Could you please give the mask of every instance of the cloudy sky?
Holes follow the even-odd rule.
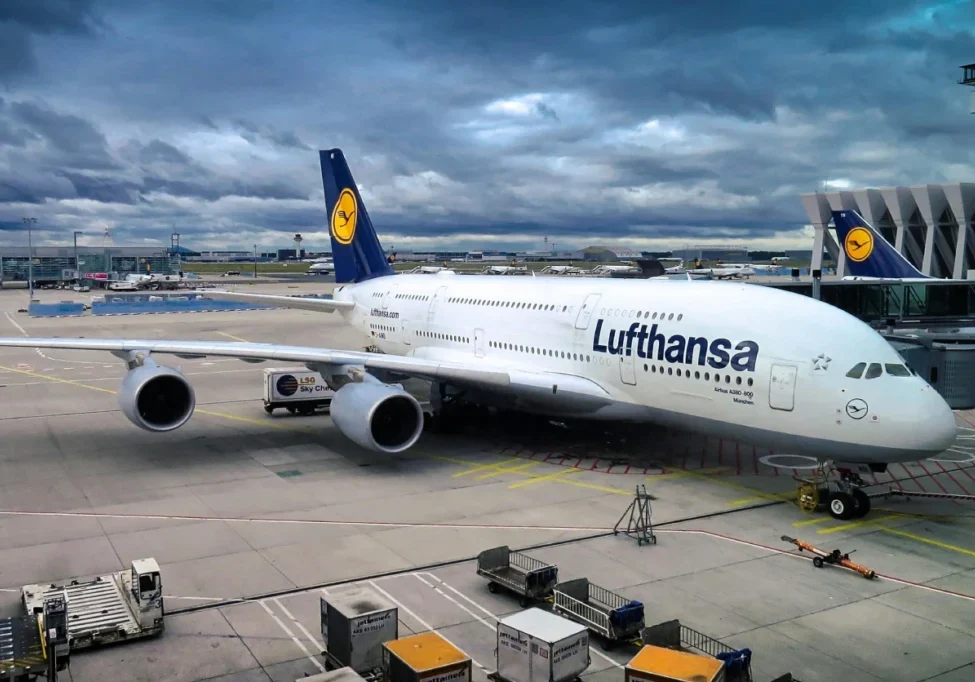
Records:
[[[38,241],[69,243],[72,230],[83,230],[88,243],[100,244],[106,227],[115,244],[167,244],[174,230],[189,247],[287,247],[295,231],[304,234],[306,246],[328,246],[317,149],[343,147],[386,247],[537,248],[546,236],[560,248],[600,243],[660,249],[695,243],[737,243],[793,249],[811,246],[798,194],[834,183],[835,188],[975,180],[975,122],[958,65],[975,61],[975,0],[882,0],[631,2],[551,0],[359,0],[3,0],[0,4],[0,244],[25,243],[20,218],[33,215],[47,231]]]

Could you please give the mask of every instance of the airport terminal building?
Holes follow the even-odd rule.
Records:
[[[940,278],[969,279],[969,272],[975,265],[975,183],[935,184],[908,187],[903,186],[802,194],[801,200],[815,231],[813,269],[821,269],[823,246],[837,262],[837,275],[847,275],[845,253],[839,248],[831,224],[831,211],[854,209],[917,268],[924,274]]]
[[[99,279],[124,277],[129,274],[175,274],[179,272],[180,255],[165,247],[84,247],[78,246],[78,260],[81,277],[100,275]],[[74,281],[76,277],[75,250],[73,246],[33,246],[33,274],[36,285],[55,284]],[[8,282],[27,282],[31,266],[30,247],[18,246],[0,246],[0,284]]]

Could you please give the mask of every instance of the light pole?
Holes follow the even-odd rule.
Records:
[[[81,285],[81,278],[77,239],[79,235],[84,233],[80,231],[74,231],[73,234],[74,242],[74,246],[75,268],[76,276],[75,281],[76,285]]]
[[[22,220],[27,227],[29,242],[29,271],[28,275],[29,283],[29,302],[33,300],[33,261],[32,238],[32,225],[36,224],[37,219],[33,217],[24,217]]]
[[[258,269],[257,266],[257,245],[255,244],[253,245],[254,251],[254,277],[256,281]]]
[[[171,236],[171,253],[176,253],[177,265],[177,271],[179,276],[182,277],[181,254],[179,242],[180,238],[180,233],[173,232]]]

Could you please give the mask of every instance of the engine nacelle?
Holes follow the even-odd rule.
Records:
[[[419,402],[405,390],[383,383],[364,382],[347,384],[337,390],[331,402],[330,411],[333,422],[344,435],[362,447],[375,451],[392,454],[404,451],[415,444],[422,432],[424,424],[424,415]]]
[[[119,393],[119,403],[124,414],[136,426],[152,432],[165,432],[179,428],[189,420],[195,409],[195,394],[193,388],[180,372],[172,368],[158,365],[148,358],[143,365],[128,372],[122,382]]]

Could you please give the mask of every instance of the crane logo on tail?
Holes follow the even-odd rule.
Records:
[[[348,245],[352,243],[355,233],[357,221],[357,203],[353,192],[349,188],[345,188],[341,192],[334,206],[330,222],[331,233],[337,242],[343,245]]]
[[[867,259],[872,253],[874,246],[874,241],[873,236],[870,231],[862,227],[855,227],[849,231],[844,242],[844,248],[848,259],[858,263]]]

